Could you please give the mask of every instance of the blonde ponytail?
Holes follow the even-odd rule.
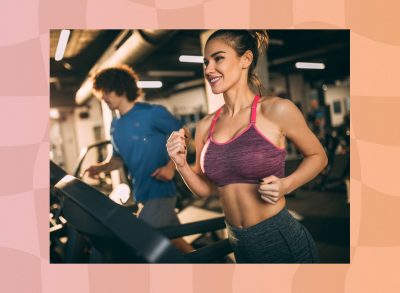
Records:
[[[248,32],[256,42],[256,47],[258,50],[260,52],[268,47],[269,41],[269,37],[266,31],[267,30],[248,30]]]
[[[249,80],[250,84],[255,88],[257,88],[260,97],[261,95],[262,97],[262,89],[264,88],[262,83],[257,73],[253,72],[250,75]]]

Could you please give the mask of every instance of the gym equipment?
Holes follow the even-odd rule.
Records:
[[[212,262],[232,252],[229,241],[225,239],[187,254],[183,254],[172,246],[168,238],[173,238],[216,230],[225,228],[224,217],[166,228],[158,231],[135,217],[125,208],[115,203],[99,191],[70,175],[65,175],[54,187],[55,191],[61,198],[63,217],[67,220],[69,225],[90,241],[92,246],[102,254],[102,262],[113,263],[183,263]],[[51,162],[51,167],[56,168],[55,164]]]
[[[85,147],[80,150],[80,155],[77,161],[77,163],[72,173],[74,177],[78,178],[83,180],[82,171],[82,166],[90,151],[93,150],[96,152],[96,162],[101,162],[105,160],[107,156],[107,146],[112,144],[110,140],[105,140]],[[134,203],[132,193],[131,181],[126,174],[128,173],[125,166],[119,168],[121,183],[130,189],[126,192],[129,194],[128,200],[124,201],[118,201],[118,203],[129,209],[131,212],[136,213],[138,210],[138,206]],[[121,184],[113,189],[111,182],[110,174],[102,173],[98,175],[98,183],[95,183],[96,188],[102,192],[109,197],[115,191],[121,186]],[[109,181],[107,181],[107,177],[109,177]],[[94,183],[89,183],[92,185]]]
[[[81,179],[82,167],[84,162],[88,155],[91,150],[95,150],[97,155],[96,162],[103,162],[106,158],[106,148],[111,142],[110,140],[106,140],[98,143],[93,144],[81,149],[79,158],[78,158],[76,166],[72,173],[74,177]],[[175,183],[177,192],[177,198],[176,207],[179,210],[181,210],[188,205],[194,200],[193,194],[191,192],[187,187],[180,175],[176,172],[174,179],[173,179]],[[106,182],[105,178],[102,174],[98,179],[98,183],[96,187],[97,188],[104,193],[108,195],[108,194],[112,188],[109,183]],[[124,183],[130,186],[131,190],[134,188],[131,186],[132,180],[127,176],[128,172],[127,169],[124,165],[119,171],[120,171],[122,183]],[[138,208],[135,203],[134,205],[132,193],[131,196],[126,203],[122,205],[128,208],[133,212],[137,212]]]
[[[60,219],[63,219],[61,214],[62,212],[62,208],[61,203],[59,197],[54,189],[54,185],[62,179],[66,175],[67,175],[65,171],[50,160],[50,258],[51,262],[55,263],[59,263],[63,262],[63,256],[65,247],[65,243],[61,241],[62,238],[67,236],[67,225]]]
[[[98,151],[98,157],[97,161],[100,162],[104,160],[105,158],[100,151],[100,149],[108,145],[109,144],[111,144],[111,141],[109,140],[105,141],[93,144],[87,147],[81,149],[79,158],[78,159],[78,163],[75,168],[73,172],[73,175],[78,178],[79,177],[81,173],[81,169],[83,162],[86,157],[88,153],[91,149],[97,149]]]
[[[345,187],[345,181],[350,177],[350,120],[349,115],[345,115],[344,122],[341,126],[327,129],[323,145],[328,157],[328,165],[322,173],[321,176],[320,188],[322,191],[338,187],[339,186]],[[341,153],[338,153],[339,149]]]
[[[182,263],[186,262],[182,256],[169,242],[167,238],[161,235],[141,221],[136,219],[131,213],[117,205],[95,189],[85,184],[74,177],[68,175],[55,185],[55,190],[63,196],[63,213],[68,222],[80,233],[88,237],[95,248],[100,251],[106,262],[151,263],[169,263],[173,262]]]

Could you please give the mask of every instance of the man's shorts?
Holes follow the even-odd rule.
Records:
[[[143,207],[140,212],[138,218],[155,228],[158,228],[175,225],[179,225],[180,222],[175,211],[176,197],[168,197],[164,198],[160,198],[149,200],[143,203]]]

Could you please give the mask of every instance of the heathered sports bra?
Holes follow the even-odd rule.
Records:
[[[280,178],[284,176],[284,172],[286,151],[284,148],[279,148],[266,138],[256,126],[256,110],[259,96],[255,96],[251,109],[251,118],[248,127],[236,136],[224,143],[216,142],[213,138],[214,129],[222,108],[217,111],[212,121],[207,141],[202,151],[200,160],[201,168],[204,174],[219,187],[233,183],[244,183],[259,184],[259,179],[274,175]]]

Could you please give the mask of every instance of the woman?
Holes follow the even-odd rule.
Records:
[[[195,139],[196,151],[196,162],[194,168],[190,168],[186,160],[186,150],[184,131],[173,132],[167,142],[167,150],[178,171],[192,192],[201,197],[207,197],[217,188],[225,215],[229,237],[237,263],[302,263],[318,262],[315,244],[311,236],[304,226],[295,220],[286,209],[285,195],[303,185],[318,175],[327,163],[327,158],[322,146],[308,127],[300,111],[291,101],[274,97],[268,97],[255,94],[251,88],[260,88],[261,84],[254,72],[260,49],[267,45],[268,37],[266,31],[220,30],[213,33],[207,41],[204,54],[205,74],[214,94],[223,93],[225,104],[216,112],[203,118],[197,126]],[[304,155],[304,159],[294,173],[284,177],[285,139],[290,139]]]

